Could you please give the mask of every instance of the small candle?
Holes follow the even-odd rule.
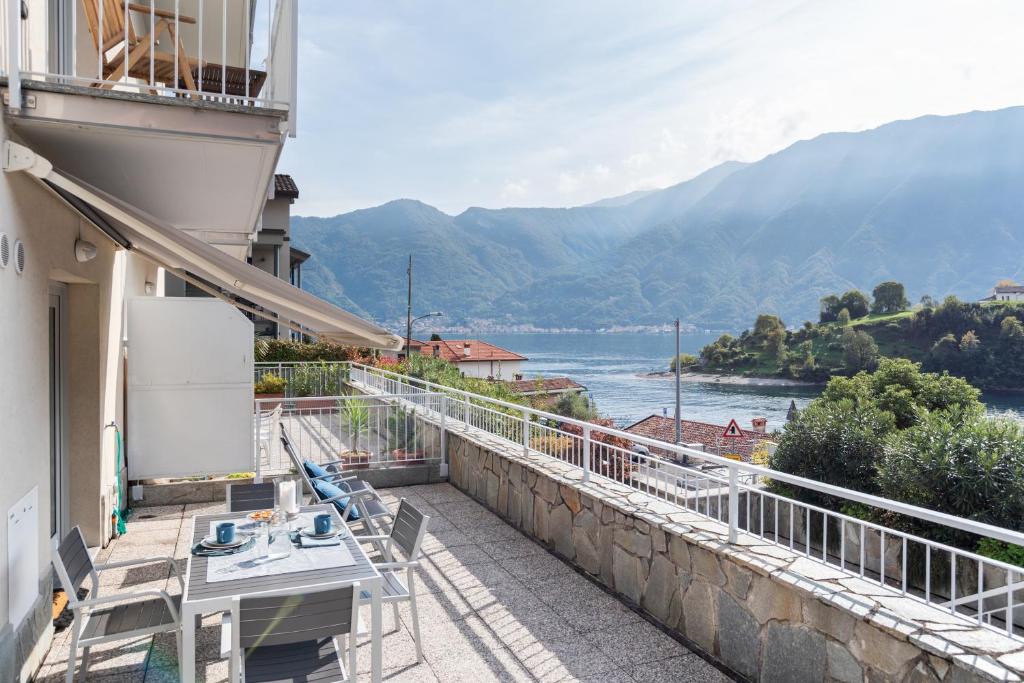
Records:
[[[279,504],[284,511],[289,514],[296,514],[299,510],[299,506],[297,502],[296,487],[295,482],[290,480],[280,481],[278,489]]]

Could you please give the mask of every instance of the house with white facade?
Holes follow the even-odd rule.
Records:
[[[1024,301],[1024,286],[1007,282],[1006,284],[996,284],[988,296],[981,299],[982,302],[994,301],[1003,302],[1013,302]]]
[[[484,379],[503,380],[516,380],[522,378],[522,365],[528,358],[504,348],[479,340],[471,339],[423,341],[410,341],[410,351],[443,359],[456,365],[464,376]]]
[[[282,272],[294,272],[286,254],[273,272],[249,263],[260,224],[272,228],[268,200],[282,195],[273,178],[286,138],[296,135],[297,2],[169,0],[130,4],[101,0],[66,2],[0,0],[0,92],[3,104],[0,136],[0,376],[9,389],[0,400],[0,507],[8,520],[0,529],[0,681],[28,680],[51,640],[52,549],[68,530],[79,525],[89,546],[104,547],[115,533],[115,511],[127,503],[126,481],[207,470],[228,472],[252,467],[252,315],[277,327],[343,343],[386,349],[400,349],[402,339],[292,286]],[[181,281],[209,295],[205,298],[172,297]]]

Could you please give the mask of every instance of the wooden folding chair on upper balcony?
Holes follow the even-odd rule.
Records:
[[[189,57],[175,24],[197,24],[195,18],[141,4],[117,0],[82,0],[86,19],[102,64],[102,79],[93,86],[108,89],[113,88],[126,74],[154,86],[159,84],[193,92],[229,95],[235,97],[257,97],[267,76],[263,71],[216,64]],[[143,26],[153,29],[141,37],[135,28],[134,17],[142,17]],[[160,49],[160,37],[165,33],[170,37],[172,50]]]

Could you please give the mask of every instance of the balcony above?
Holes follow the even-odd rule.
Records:
[[[294,134],[295,0],[143,0],[137,4],[120,0],[80,0],[64,3],[31,2],[27,18],[20,17],[16,0],[0,0],[5,41],[0,54],[0,79],[6,79],[3,100],[14,136],[67,172],[239,258],[246,256],[286,136]],[[104,50],[97,49],[97,34],[101,34]]]

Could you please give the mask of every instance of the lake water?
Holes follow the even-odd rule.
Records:
[[[644,373],[667,370],[674,351],[674,334],[483,334],[479,338],[529,357],[524,366],[524,377],[566,375],[587,387],[601,414],[611,417],[620,425],[625,426],[652,414],[674,414],[674,378],[643,378]],[[760,416],[767,417],[769,430],[783,426],[791,400],[801,408],[821,392],[819,387],[765,387],[683,382],[682,387],[682,412],[683,418],[725,424],[734,417],[741,427],[749,428],[751,419]],[[987,394],[983,397],[991,412],[1007,412],[1019,418],[1024,412],[1024,394]],[[718,335],[688,334],[681,337],[681,352],[696,354]]]

